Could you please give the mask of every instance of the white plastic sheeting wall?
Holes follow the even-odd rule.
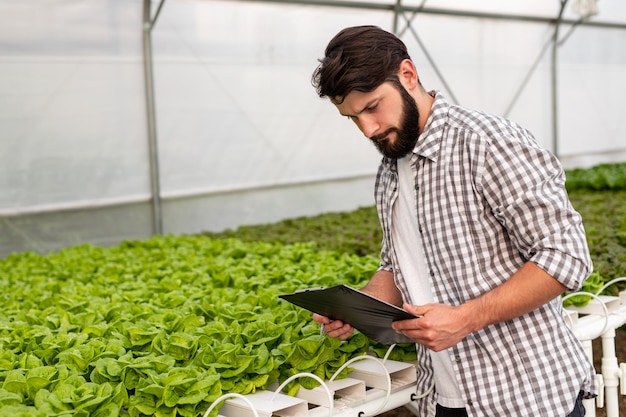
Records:
[[[164,233],[196,233],[331,211],[342,211],[372,204],[372,182],[379,156],[348,120],[339,117],[332,105],[316,96],[309,79],[328,40],[342,27],[371,23],[392,30],[393,14],[385,11],[270,3],[202,0],[166,0],[152,34],[160,178]],[[152,232],[149,165],[141,39],[142,1],[138,0],[0,0],[0,256],[23,250],[49,251],[84,242],[107,245],[126,239],[148,237]],[[417,14],[409,31],[402,17],[399,25],[426,88],[439,89],[464,105],[499,114],[505,113],[539,53],[552,36],[553,28],[548,24],[428,14]],[[626,158],[626,127],[620,122],[626,102],[626,34],[625,30],[578,26],[559,49],[559,155],[568,167]],[[552,147],[549,52],[545,54],[507,116],[530,128],[544,146]],[[462,5],[474,11],[557,17],[559,1],[500,1],[473,0]],[[618,0],[604,0],[594,21],[626,22],[626,4]],[[446,82],[439,78],[411,31],[415,30]],[[434,8],[459,8],[459,2],[430,0],[424,5]],[[423,1],[407,0],[402,4],[417,5]],[[565,18],[577,18],[568,7]]]

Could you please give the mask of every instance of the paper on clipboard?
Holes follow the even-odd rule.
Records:
[[[418,317],[402,309],[346,285],[341,284],[332,287],[301,290],[291,294],[279,295],[280,298],[312,312],[348,323],[371,339],[387,345],[412,342],[408,337],[395,332],[391,326],[393,321],[416,318]]]

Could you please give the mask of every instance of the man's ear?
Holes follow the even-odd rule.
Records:
[[[400,64],[398,72],[398,77],[403,86],[409,91],[415,88],[419,84],[418,79],[418,75],[415,67],[413,63],[410,59],[404,59]]]

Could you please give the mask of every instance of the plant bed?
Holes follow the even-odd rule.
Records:
[[[279,299],[277,295],[312,286],[327,286],[338,281],[354,286],[363,285],[377,266],[377,259],[320,250],[313,244],[245,243],[234,239],[216,240],[201,236],[169,236],[129,242],[107,249],[81,245],[43,256],[32,253],[16,254],[0,261],[0,286],[12,289],[3,293],[3,309],[0,313],[0,415],[31,416],[67,415],[97,417],[121,416],[192,417],[202,415],[212,401],[225,393],[249,394],[301,372],[311,373],[328,380],[349,358],[367,353],[386,352],[383,348],[358,332],[345,342],[322,336],[310,313]],[[397,345],[390,359],[415,360],[415,345]],[[287,392],[293,394],[300,385],[311,388],[318,383],[305,377],[286,386]],[[346,377],[349,367],[339,375]]]

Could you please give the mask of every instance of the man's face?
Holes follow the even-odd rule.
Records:
[[[342,115],[349,117],[363,133],[367,137],[373,142],[381,154],[393,159],[402,158],[412,151],[417,141],[419,133],[419,115],[415,101],[403,86],[387,82],[374,90],[366,93],[357,91],[350,92],[341,103],[336,103],[336,106]]]

